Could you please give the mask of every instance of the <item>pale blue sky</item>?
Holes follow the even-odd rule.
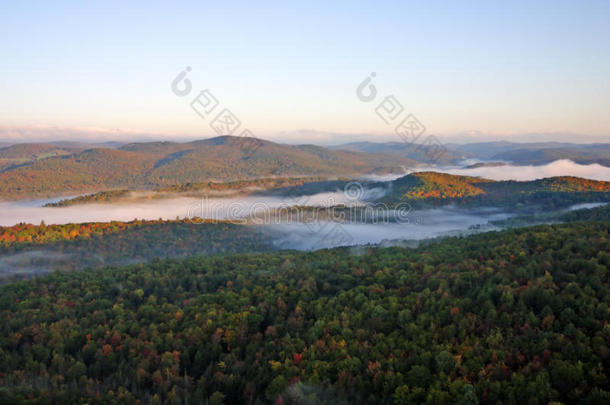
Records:
[[[91,2],[5,1],[0,4],[0,125],[5,127],[39,125],[62,127],[95,127],[164,134],[214,135],[207,123],[189,108],[190,97],[179,98],[170,91],[170,83],[185,66],[192,66],[193,94],[207,87],[253,131],[262,136],[298,130],[347,133],[384,133],[392,131],[373,112],[375,106],[356,99],[355,88],[371,72],[377,72],[375,83],[381,96],[392,94],[434,134],[452,134],[475,130],[502,135],[543,132],[565,132],[601,136],[610,136],[610,1],[468,2],[409,2],[399,1],[341,2],[337,1],[189,2]]]

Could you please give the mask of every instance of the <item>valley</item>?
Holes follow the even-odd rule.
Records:
[[[52,2],[0,2],[0,274],[0,405],[610,405],[610,40],[610,1],[434,2],[401,1],[349,2],[58,1]]]

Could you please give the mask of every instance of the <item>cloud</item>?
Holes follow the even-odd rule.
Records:
[[[62,141],[89,142],[128,141],[148,141],[162,138],[165,136],[140,132],[128,129],[119,129],[91,127],[60,127],[48,125],[14,126],[4,125],[0,125],[0,141],[10,143],[52,142]]]
[[[595,143],[603,143],[608,142],[608,136],[598,135],[587,135],[570,132],[546,132],[528,133],[508,132],[470,130],[453,133],[448,133],[440,135],[443,141],[462,144],[497,141],[501,140],[506,141],[523,143],[542,142],[561,142],[582,144]]]

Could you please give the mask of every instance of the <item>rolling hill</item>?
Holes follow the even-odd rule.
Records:
[[[456,164],[468,158],[475,158],[478,156],[472,153],[458,150],[446,144],[444,152],[437,155],[429,156],[426,153],[425,148],[421,148],[417,145],[403,142],[389,142],[385,143],[365,142],[354,142],[331,147],[334,149],[356,152],[373,153],[380,153],[403,157],[425,163],[432,164],[443,165]]]
[[[228,181],[279,176],[327,176],[331,177],[370,173],[390,172],[416,166],[419,162],[395,155],[366,153],[327,149],[312,145],[291,146],[256,139],[222,136],[214,138],[185,143],[165,142],[133,143],[116,148],[95,148],[39,159],[26,161],[18,166],[5,168],[0,174],[0,198],[13,199],[56,196],[120,188],[143,189],[209,181]],[[17,145],[10,148],[23,147]]]
[[[33,143],[31,144],[20,144],[12,145],[0,148],[0,171],[4,171],[18,166],[33,162],[38,160],[56,156],[68,155],[76,151],[77,149],[73,147],[64,147],[52,144],[39,144]]]
[[[380,201],[394,205],[404,201],[417,207],[434,206],[450,204],[477,206],[500,206],[515,210],[547,208],[557,208],[583,202],[610,202],[610,182],[599,181],[567,176],[546,178],[532,181],[496,181],[474,177],[462,176],[433,172],[419,172],[402,177],[391,182],[391,192]]]
[[[581,144],[554,142],[520,143],[500,141],[498,142],[484,142],[461,145],[455,144],[446,144],[447,148],[465,153],[482,160],[499,160],[521,165],[540,165],[549,163],[556,160],[568,159],[580,164],[589,164],[596,163],[610,168],[610,144],[605,143],[591,144]]]

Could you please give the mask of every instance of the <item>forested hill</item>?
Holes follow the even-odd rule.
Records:
[[[544,226],[455,238],[417,249],[338,249],[304,253],[291,252],[200,257],[73,273],[57,273],[27,282],[18,282],[0,287],[0,403],[184,403],[197,404],[270,403],[374,403],[485,404],[610,403],[610,335],[610,239],[608,223],[575,223],[566,225]]]
[[[402,170],[401,167],[414,167],[418,163],[403,157],[336,150],[310,145],[291,146],[250,138],[224,136],[190,143],[156,142],[125,145],[117,149],[107,148],[95,148],[71,153],[47,152],[56,154],[45,158],[25,159],[22,164],[6,167],[0,171],[0,198],[8,199],[65,195],[121,188],[137,189],[173,186],[179,184],[239,180],[267,177],[310,176],[336,176],[360,174],[369,172],[384,173]],[[19,148],[12,147],[11,159],[16,159]],[[27,148],[26,155],[30,156],[33,148]]]
[[[509,207],[517,208],[529,206],[539,208],[557,208],[581,202],[610,202],[610,182],[598,181],[569,176],[548,178],[530,181],[496,181],[474,177],[462,176],[433,172],[418,172],[394,180],[391,184],[391,192],[383,198],[383,202],[394,204],[406,201],[415,206],[441,205],[452,203],[460,205],[483,205]]]
[[[320,192],[342,190],[350,179],[338,178],[332,180],[318,176],[302,176],[300,177],[284,177],[262,178],[229,182],[212,182],[180,184],[153,189],[148,192],[132,192],[126,189],[104,191],[61,200],[45,204],[46,207],[62,207],[93,203],[111,203],[121,201],[142,199],[147,200],[174,197],[178,194],[185,196],[192,195],[200,196],[204,194],[212,196],[241,196],[258,193],[288,195],[314,194]]]
[[[207,254],[272,251],[276,249],[269,238],[254,227],[226,222],[195,219],[166,221],[160,220],[148,221],[136,220],[128,222],[93,223],[56,225],[38,225],[22,224],[9,227],[0,227],[0,283],[8,282],[23,278],[29,278],[56,270],[69,271],[151,261],[156,258],[173,258]]]

